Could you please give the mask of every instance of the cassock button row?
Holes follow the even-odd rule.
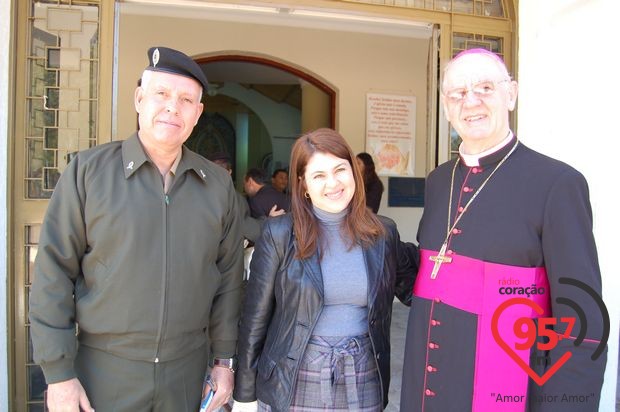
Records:
[[[473,167],[471,171],[475,174],[480,173],[484,170],[483,169],[478,167]]]
[[[454,254],[453,250],[449,249],[447,252],[448,255],[453,255]]]
[[[463,191],[467,193],[468,192],[474,191],[473,190],[473,189],[467,186],[465,186],[464,188],[463,186]]]
[[[436,395],[435,392],[427,388],[425,391],[425,395],[431,397],[435,396]]]
[[[439,303],[441,302],[440,298],[436,297],[435,296],[434,301],[435,303]]]
[[[435,319],[432,319],[431,321],[431,325],[433,326],[437,326],[441,325],[441,322]]]
[[[455,228],[452,230],[452,234],[459,234],[463,231],[457,228]]]
[[[439,349],[439,345],[437,343],[431,342],[428,345],[428,347],[431,349]]]
[[[464,209],[464,208],[463,206],[459,206],[457,210],[458,210],[459,213],[462,213]]]
[[[429,372],[436,372],[437,370],[438,369],[430,365],[428,365],[426,369]]]

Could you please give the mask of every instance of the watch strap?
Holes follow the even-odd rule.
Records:
[[[236,367],[236,363],[234,358],[214,358],[213,365],[214,366],[224,367],[228,369],[232,372],[235,372]]]

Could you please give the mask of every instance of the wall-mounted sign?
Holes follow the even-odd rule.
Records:
[[[416,97],[411,95],[395,95],[367,93],[366,132],[366,151],[373,156],[377,174],[385,176],[413,176],[415,155],[414,151],[415,145],[415,125]]]

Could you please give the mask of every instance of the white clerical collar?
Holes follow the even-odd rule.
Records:
[[[480,165],[479,160],[484,157],[492,154],[498,151],[507,145],[511,141],[513,137],[513,133],[509,130],[507,137],[500,142],[496,145],[480,153],[474,154],[465,154],[463,151],[463,143],[462,141],[459,147],[459,154],[462,160],[466,166],[471,167],[478,166]]]

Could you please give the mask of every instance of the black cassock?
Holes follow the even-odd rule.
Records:
[[[593,295],[601,295],[601,281],[596,248],[592,232],[592,216],[587,184],[583,176],[570,166],[536,152],[514,139],[497,152],[481,158],[479,166],[468,167],[461,160],[454,171],[450,227],[459,215],[464,214],[451,231],[445,254],[452,262],[440,264],[436,279],[431,279],[434,261],[446,237],[448,226],[448,208],[454,161],[443,164],[430,174],[426,184],[425,207],[418,234],[421,258],[408,325],[401,399],[401,411],[597,411],[606,360],[606,349],[600,348],[597,360],[592,360],[603,336],[603,314]],[[477,191],[516,144],[515,149],[476,195]],[[530,334],[515,336],[514,324],[526,333],[531,326]],[[579,307],[588,323],[581,324],[578,314]],[[463,209],[473,195],[477,196],[463,214]],[[583,283],[591,289],[590,294],[582,288]],[[526,342],[528,337],[535,337],[537,342]],[[554,331],[548,331],[552,321]]]

